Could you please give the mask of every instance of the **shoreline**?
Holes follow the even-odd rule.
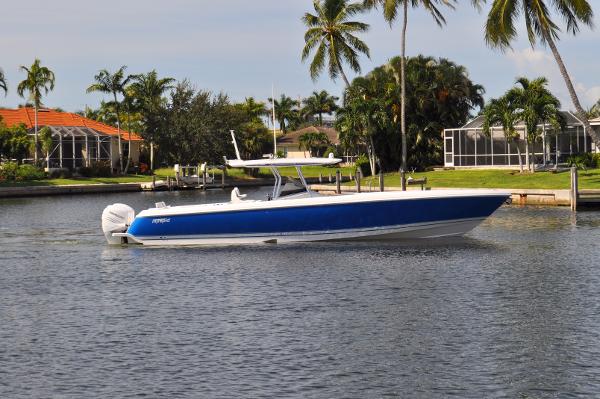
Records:
[[[99,194],[127,192],[144,192],[142,186],[149,182],[136,182],[134,183],[84,184],[45,186],[0,187],[0,199],[9,198],[24,198],[44,196]],[[511,192],[512,204],[521,205],[571,206],[570,189],[521,189],[499,188],[427,187],[426,190],[490,190],[506,192]],[[236,187],[258,187],[272,185],[274,179],[256,179],[249,181],[229,181],[223,185],[217,184],[209,186],[206,189],[222,189]],[[585,207],[600,207],[600,189],[581,189],[579,193],[579,205]],[[309,184],[310,189],[325,195],[336,195],[336,184]],[[342,185],[339,190],[343,193],[349,193],[356,192],[356,186]],[[362,188],[362,192],[379,191],[378,187],[371,187],[370,191],[368,186]],[[401,187],[385,187],[385,191],[401,191]],[[415,186],[406,188],[411,191],[421,189]],[[201,190],[202,188],[191,187],[187,190]]]

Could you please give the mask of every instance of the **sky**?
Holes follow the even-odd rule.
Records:
[[[43,101],[46,106],[75,111],[99,106],[102,94],[85,94],[95,75],[103,67],[111,71],[127,64],[129,73],[140,73],[156,69],[159,75],[189,80],[199,89],[227,93],[234,102],[251,96],[263,101],[270,97],[273,84],[276,97],[283,93],[294,98],[309,96],[312,91],[324,89],[339,96],[343,88],[343,80],[333,81],[325,74],[314,83],[310,78],[307,65],[300,61],[305,29],[301,21],[302,14],[312,11],[312,0],[223,0],[219,1],[197,0],[105,0],[98,2],[79,0],[30,0],[3,4],[0,28],[0,66],[4,71],[9,87],[8,95],[0,98],[0,107],[15,107],[25,101],[16,94],[17,83],[25,78],[20,65],[30,66],[36,57],[56,73],[56,87]],[[466,67],[472,80],[485,86],[487,99],[501,95],[513,84],[517,75],[532,78],[544,75],[549,78],[551,90],[559,97],[565,109],[573,108],[561,76],[549,50],[542,47],[531,48],[522,32],[510,51],[502,52],[488,48],[483,40],[483,29],[489,4],[478,13],[464,0],[455,11],[445,11],[447,25],[441,30],[423,10],[410,10],[407,43],[407,55],[421,54],[447,58]],[[600,0],[589,0],[595,10],[595,31],[584,26],[578,37],[563,34],[558,46],[585,108],[600,100]],[[389,26],[377,11],[353,18],[371,24],[371,30],[361,37],[371,48],[371,58],[362,57],[361,62],[363,75],[399,53],[400,45],[399,22]],[[348,70],[349,79],[357,75]]]

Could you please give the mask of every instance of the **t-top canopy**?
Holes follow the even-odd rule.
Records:
[[[245,160],[226,160],[227,165],[231,167],[257,168],[264,167],[275,167],[298,166],[319,166],[334,165],[342,162],[342,159],[336,158],[318,158],[314,157],[312,158],[275,158],[267,159]]]

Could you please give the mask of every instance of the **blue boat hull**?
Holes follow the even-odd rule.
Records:
[[[127,236],[146,245],[178,244],[182,245],[234,243],[331,240],[344,239],[376,239],[433,237],[462,234],[470,230],[491,214],[507,200],[507,194],[457,197],[408,198],[344,203],[291,206],[257,209],[233,210],[214,212],[137,217],[127,231]]]

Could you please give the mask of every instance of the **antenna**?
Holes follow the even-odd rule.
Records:
[[[273,158],[277,158],[277,149],[276,138],[275,119],[275,110],[274,91],[274,84],[272,84],[272,109],[273,129],[273,139],[274,147]]]
[[[230,130],[230,131],[232,138],[232,142],[234,146],[237,159],[240,160],[241,160],[241,157],[238,148],[234,132],[234,130]]]

